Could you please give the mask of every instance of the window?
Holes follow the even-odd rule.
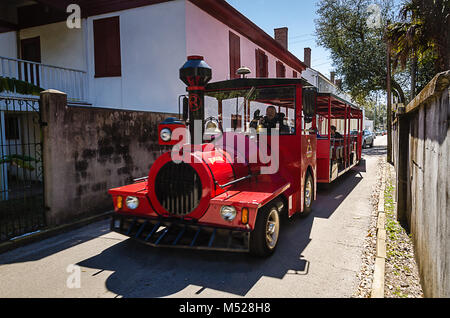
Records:
[[[283,63],[279,61],[277,61],[276,64],[276,77],[281,78],[285,78],[286,76],[286,69]]]
[[[298,76],[297,77],[297,72],[295,71],[293,71],[293,75],[292,76],[293,78],[297,78]]]
[[[296,129],[295,112],[295,104],[296,90],[295,86],[285,86],[281,87],[256,87],[241,89],[235,89],[212,91],[205,91],[205,117],[211,116],[217,119],[224,132],[231,129],[241,131],[247,134],[257,133],[269,133],[271,132],[263,129],[279,128],[279,135],[286,135],[295,134]]]
[[[235,73],[239,67],[240,69],[240,40],[239,36],[236,35],[230,31],[229,34],[229,46],[230,68],[230,79],[240,78],[239,77],[239,75]]]
[[[120,42],[120,33],[119,16],[95,20],[93,22],[94,44],[95,76],[96,77],[106,77],[121,76],[121,65]]]
[[[268,59],[266,54],[262,50],[258,49],[255,50],[256,60],[256,76],[257,78],[261,78],[268,77]]]
[[[40,37],[33,37],[35,38],[22,39],[21,42],[21,59],[35,62],[40,63],[41,63],[41,56],[40,41]]]
[[[21,39],[21,59],[23,60],[41,63],[41,58],[40,37],[33,37],[35,38]],[[39,69],[38,65],[25,62],[20,62],[22,63],[18,63],[18,69],[19,79],[40,86],[39,73]]]
[[[6,140],[16,140],[20,139],[19,128],[19,121],[18,117],[14,116],[5,116],[5,136]]]

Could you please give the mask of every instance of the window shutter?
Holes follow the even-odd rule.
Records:
[[[120,42],[120,31],[119,16],[95,20],[93,20],[94,46],[95,77],[104,77],[121,76],[121,65]]]
[[[256,76],[257,78],[261,77],[262,72],[261,71],[262,64],[261,61],[261,56],[259,50],[260,49],[255,49],[255,53],[256,71]]]
[[[268,77],[268,59],[267,54],[266,56],[263,52],[263,65],[264,69],[263,73],[263,77]]]
[[[266,54],[261,50],[256,48],[255,52],[256,60],[256,77],[268,77],[268,58]]]
[[[229,47],[230,69],[230,79],[239,78],[239,77],[236,73],[237,69],[241,66],[240,63],[240,40],[239,36],[236,35],[230,31],[229,34]]]
[[[285,67],[283,63],[279,61],[277,61],[276,64],[276,76],[282,78],[286,77],[286,71]]]

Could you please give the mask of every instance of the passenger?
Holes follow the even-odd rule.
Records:
[[[279,124],[280,134],[290,134],[291,132],[291,131],[290,127],[286,124],[287,120],[286,118],[285,120],[285,114],[282,112],[280,112],[276,114],[276,122]]]
[[[340,133],[336,131],[336,127],[333,125],[331,125],[331,138],[340,139],[344,138],[343,137]]]

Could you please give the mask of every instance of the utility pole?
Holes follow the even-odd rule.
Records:
[[[376,93],[376,100],[374,108],[374,132],[376,131],[377,125],[376,126],[377,122],[377,115],[378,111],[377,113],[378,103],[378,90]]]
[[[387,124],[387,162],[392,164],[392,144],[391,119],[392,100],[391,94],[391,57],[390,59],[391,51],[390,44],[388,39],[386,37],[387,53],[386,61],[387,65],[387,106],[386,113],[387,121],[386,126]],[[391,23],[388,19],[387,26]]]
[[[418,64],[417,58],[413,52],[413,56],[411,62],[411,82],[410,93],[410,101],[412,101],[416,95],[415,91],[416,89],[416,82],[417,66],[417,62]]]

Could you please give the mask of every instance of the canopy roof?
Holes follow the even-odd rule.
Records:
[[[247,100],[275,105],[284,107],[293,108],[295,100],[295,85],[301,84],[304,87],[309,87],[310,84],[305,80],[301,78],[296,79],[286,78],[240,78],[238,79],[234,79],[211,83],[206,85],[206,90],[205,94],[216,98],[219,100],[224,100],[239,97],[243,97]],[[255,88],[253,92],[251,88]]]
[[[316,111],[318,115],[328,116],[329,108],[330,105],[331,118],[345,118],[346,111],[348,116],[348,117],[355,118],[362,115],[362,109],[359,107],[331,93],[318,93],[316,97]]]
[[[302,78],[237,78],[239,79],[234,79],[222,81],[214,82],[207,84],[206,89],[207,91],[211,91],[227,89],[239,89],[255,87],[270,86],[277,86],[292,85],[301,84],[304,86],[313,86],[304,79]]]

